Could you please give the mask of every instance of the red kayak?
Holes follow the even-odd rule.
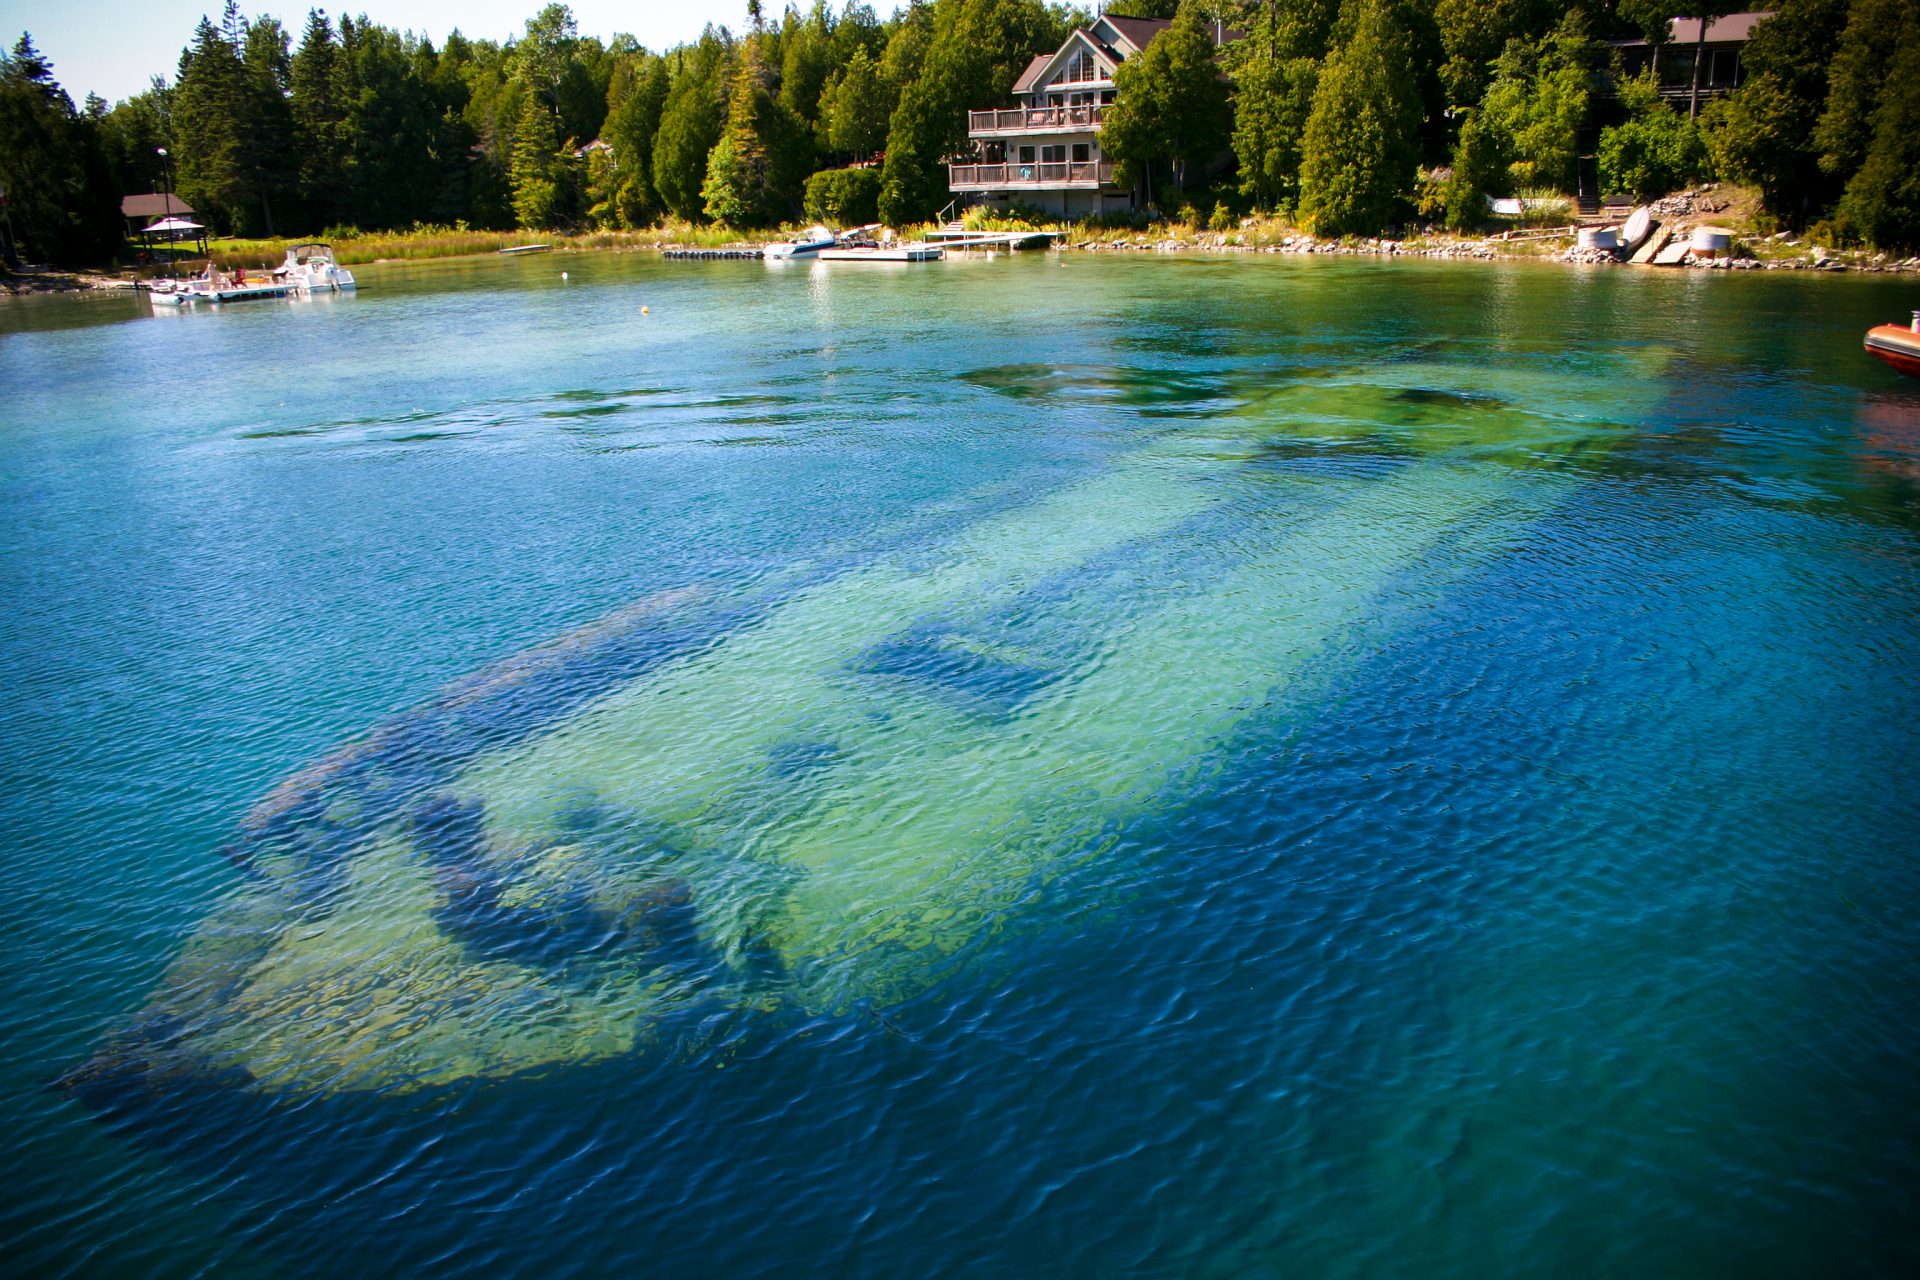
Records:
[[[1920,378],[1920,312],[1916,312],[1913,326],[1881,325],[1869,330],[1864,340],[1865,350],[1906,376]]]

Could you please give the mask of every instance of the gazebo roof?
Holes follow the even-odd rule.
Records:
[[[122,198],[121,207],[124,218],[159,218],[174,215],[191,215],[196,212],[177,195],[156,193],[127,195]]]

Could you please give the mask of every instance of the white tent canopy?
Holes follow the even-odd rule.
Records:
[[[149,232],[158,232],[167,233],[200,231],[205,229],[203,225],[183,218],[171,217],[149,225],[145,230]]]

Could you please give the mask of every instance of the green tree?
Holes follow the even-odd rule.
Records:
[[[742,228],[774,226],[798,208],[802,182],[811,167],[810,131],[775,98],[769,86],[771,76],[762,59],[760,39],[750,38],[734,77],[726,127],[711,153],[702,192],[706,215],[724,224]]]
[[[242,127],[245,118],[247,94],[245,72],[236,46],[205,16],[196,29],[193,44],[182,53],[174,92],[173,121],[178,147],[176,158],[177,188],[184,200],[211,222],[229,229],[243,227],[248,205]]]
[[[884,142],[891,108],[890,95],[878,67],[864,48],[856,48],[839,76],[822,96],[822,120],[825,125],[828,150],[864,161]]]
[[[8,218],[20,245],[7,247],[11,266],[20,255],[63,263],[82,263],[105,258],[117,242],[117,206],[96,121],[78,113],[68,95],[53,77],[51,64],[36,49],[29,34],[23,33],[8,54],[0,54],[0,189],[6,191]]]
[[[1875,134],[1875,119],[1883,87],[1889,83],[1897,49],[1905,31],[1920,19],[1909,0],[1852,0],[1843,32],[1830,66],[1828,100],[1815,132],[1823,169],[1844,181],[1859,170],[1865,162]]]
[[[1574,9],[1551,34],[1538,41],[1511,39],[1497,62],[1482,105],[1486,126],[1504,132],[1516,182],[1524,186],[1545,186],[1566,192],[1577,188],[1578,137],[1590,109],[1592,75],[1599,49],[1588,37],[1583,14]]]
[[[1151,191],[1151,167],[1157,162],[1168,162],[1176,188],[1185,186],[1191,168],[1204,167],[1229,144],[1234,120],[1226,86],[1214,58],[1217,52],[1212,25],[1195,3],[1183,5],[1171,26],[1157,34],[1140,54],[1122,63],[1114,72],[1115,102],[1105,110],[1101,132],[1101,151],[1116,162],[1116,181],[1127,186],[1143,181]]]
[[[613,186],[608,198],[615,226],[640,227],[656,217],[661,207],[652,182],[652,160],[654,143],[669,89],[669,79],[664,59],[642,52],[629,58],[615,83],[620,90],[613,100],[602,135],[612,148]]]
[[[289,75],[291,84],[290,110],[299,165],[296,179],[302,203],[312,226],[323,227],[345,223],[350,217],[343,178],[349,149],[345,135],[347,111],[338,91],[340,53],[332,25],[323,10],[310,10],[300,45],[291,60]]]
[[[1409,23],[1390,0],[1356,0],[1350,40],[1327,60],[1316,86],[1302,148],[1300,218],[1316,234],[1374,233],[1395,220],[1412,187],[1418,155],[1416,134],[1420,123],[1417,83],[1410,53]]]
[[[1727,178],[1759,187],[1767,211],[1802,223],[1837,197],[1841,185],[1821,169],[1816,130],[1828,98],[1828,72],[1847,20],[1848,0],[1784,0],[1776,16],[1760,24],[1742,57],[1747,79],[1734,93],[1710,105],[1701,117],[1716,170]]]
[[[1920,18],[1909,10],[1898,30],[1898,39],[1870,121],[1871,135],[1862,164],[1849,181],[1836,210],[1835,221],[1843,236],[1883,248],[1920,248]]]
[[[1310,115],[1321,64],[1311,57],[1282,58],[1265,56],[1243,62],[1237,79],[1232,144],[1238,166],[1240,191],[1259,208],[1273,211],[1298,199],[1302,138]]]
[[[1607,190],[1625,192],[1640,200],[1660,195],[1704,177],[1709,167],[1708,151],[1695,123],[1667,106],[1659,96],[1657,83],[1650,72],[1618,83],[1619,98],[1628,116],[1623,123],[1602,129],[1599,142],[1598,162],[1600,181]]]
[[[553,225],[559,203],[558,165],[555,154],[557,146],[553,113],[531,93],[526,98],[516,130],[511,171],[513,206],[520,228],[545,229]]]
[[[1433,10],[1445,60],[1439,72],[1449,104],[1459,107],[1480,104],[1490,81],[1490,66],[1512,40],[1534,41],[1551,29],[1561,9],[1550,0],[1437,0]]]
[[[701,193],[707,171],[709,154],[719,140],[724,122],[725,46],[710,28],[696,47],[680,52],[653,146],[652,174],[655,190],[664,208],[679,217],[694,221],[704,217],[704,200]]]
[[[1470,109],[1462,128],[1453,156],[1450,175],[1442,191],[1447,225],[1455,231],[1469,231],[1485,219],[1487,197],[1509,195],[1512,189],[1511,140],[1507,130],[1495,124],[1484,109]]]

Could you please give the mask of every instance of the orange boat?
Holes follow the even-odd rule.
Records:
[[[1920,378],[1920,311],[1915,311],[1912,325],[1905,327],[1891,324],[1877,326],[1869,330],[1864,340],[1864,349],[1905,376]]]

